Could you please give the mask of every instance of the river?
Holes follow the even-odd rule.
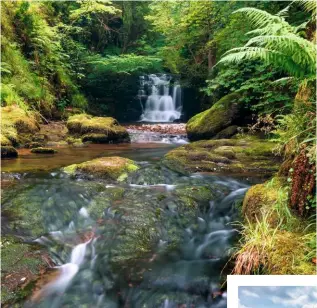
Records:
[[[22,305],[26,307],[137,307],[159,307],[163,308],[190,307],[226,308],[225,275],[231,269],[225,266],[238,239],[237,223],[241,201],[250,184],[247,179],[207,174],[180,175],[162,166],[160,160],[164,154],[178,145],[179,140],[173,143],[165,139],[160,142],[135,142],[117,145],[90,145],[78,148],[61,147],[55,155],[31,155],[28,150],[20,150],[19,159],[1,161],[4,178],[14,179],[16,183],[4,190],[2,205],[4,213],[21,213],[18,218],[13,215],[5,216],[5,234],[18,234],[23,240],[44,246],[56,266],[50,270],[57,273],[49,283],[45,284]],[[73,179],[63,172],[61,167],[98,157],[117,155],[135,160],[141,167],[136,173],[131,175],[125,183],[118,184],[96,179]]]

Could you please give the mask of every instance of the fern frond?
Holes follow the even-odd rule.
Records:
[[[289,5],[276,14],[276,16],[282,17],[283,18],[288,17],[288,13],[290,8],[290,5]]]
[[[239,63],[246,60],[252,60],[259,59],[269,64],[277,66],[281,68],[286,72],[296,77],[302,77],[307,74],[311,74],[311,70],[308,70],[306,66],[303,71],[303,65],[294,60],[293,58],[288,55],[283,53],[276,50],[270,49],[263,47],[243,47],[239,48],[235,48],[226,53],[222,59],[216,65],[223,63]]]
[[[245,46],[248,47],[253,45],[260,46],[265,46],[266,48],[278,51],[289,57],[293,59],[293,61],[301,65],[303,70],[304,70],[309,74],[315,74],[316,58],[316,46],[309,41],[298,36],[293,34],[290,34],[286,36],[273,36],[275,35],[260,36],[250,39]]]

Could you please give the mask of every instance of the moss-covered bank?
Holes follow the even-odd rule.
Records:
[[[316,255],[316,233],[314,225],[308,221],[297,216],[288,206],[289,190],[286,178],[275,177],[264,184],[259,184],[251,187],[244,198],[242,210],[245,220],[242,226],[241,234],[242,236],[238,250],[235,255],[235,266],[233,272],[236,274],[273,274],[278,275],[293,274],[298,275],[307,274],[316,274],[316,269],[313,259]]]
[[[39,124],[40,120],[35,112],[30,111],[26,111],[16,106],[12,105],[13,106],[1,107],[1,146],[7,146],[11,145],[15,146],[19,145],[23,145],[31,140],[33,135],[37,133],[40,128]]]

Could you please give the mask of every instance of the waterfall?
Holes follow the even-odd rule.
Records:
[[[159,75],[151,74],[144,76],[140,76],[140,86],[138,94],[142,110],[141,121],[148,122],[172,122],[175,120],[180,119],[182,111],[182,104],[181,89],[180,85],[176,82],[173,84],[170,83],[171,79],[170,75],[165,74]],[[142,100],[146,100],[145,102],[145,106],[144,108]]]
[[[79,270],[80,266],[84,261],[86,252],[86,246],[92,241],[90,240],[86,242],[79,244],[72,249],[71,255],[70,262],[60,266],[56,266],[60,272],[58,278],[52,282],[49,283],[42,289],[43,295],[47,296],[52,294],[57,291],[59,294],[63,294]],[[59,300],[57,297],[56,301],[58,302]],[[53,304],[52,307],[56,307]]]

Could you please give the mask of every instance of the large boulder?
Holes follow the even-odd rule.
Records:
[[[64,171],[69,174],[76,177],[93,178],[100,178],[113,181],[123,181],[127,178],[129,174],[139,169],[135,162],[129,159],[120,157],[103,157],[99,158],[79,164],[75,164],[65,167]]]
[[[69,133],[74,135],[81,136],[84,141],[89,141],[97,143],[109,143],[130,142],[129,135],[126,129],[117,122],[118,121],[111,117],[93,117],[89,115],[85,114],[79,114],[69,117],[67,122],[67,126]]]
[[[196,115],[189,120],[186,126],[188,137],[191,140],[211,139],[218,133],[227,127],[232,125],[239,117],[240,109],[239,103],[239,99],[240,95],[236,93],[232,93],[225,96],[215,103],[211,108]]]
[[[188,144],[175,149],[167,153],[163,159],[163,164],[171,169],[183,174],[198,172],[213,172],[217,173],[222,172],[235,174],[240,173],[244,174],[252,172],[261,173],[273,173],[279,169],[280,158],[274,155],[273,151],[275,144],[267,141],[258,139],[252,140],[226,139],[220,139],[218,140],[211,140],[199,141]]]

